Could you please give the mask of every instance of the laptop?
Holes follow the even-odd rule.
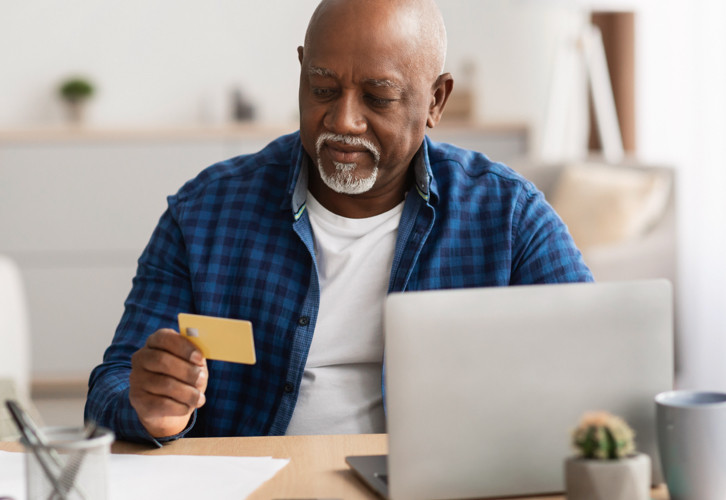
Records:
[[[654,467],[654,485],[661,482],[656,440],[654,395],[674,386],[672,285],[664,280],[565,284],[412,292],[389,295],[384,309],[385,377],[389,456],[347,457],[349,466],[383,497],[402,499],[486,498],[564,492],[564,460],[571,455],[570,434],[585,411],[606,410],[621,416],[635,429],[637,449],[651,456]]]

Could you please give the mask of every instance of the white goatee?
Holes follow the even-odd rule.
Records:
[[[364,193],[370,190],[374,185],[377,178],[380,153],[376,147],[371,142],[366,139],[354,136],[334,134],[329,132],[323,132],[318,138],[316,142],[316,163],[322,180],[329,188],[338,193],[351,195]],[[328,175],[323,167],[320,155],[322,147],[325,142],[338,142],[346,145],[363,146],[374,156],[374,168],[369,176],[361,178],[354,176],[357,163],[347,163],[333,162],[336,170],[332,175]]]

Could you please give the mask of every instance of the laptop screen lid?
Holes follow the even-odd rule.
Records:
[[[385,376],[389,446],[389,489],[391,498],[465,498],[536,494],[564,491],[563,461],[572,454],[569,435],[584,411],[607,410],[624,417],[635,430],[638,449],[650,455],[657,469],[654,395],[673,386],[672,291],[667,280],[548,285],[410,292],[389,295],[385,305],[384,324],[386,343]]]

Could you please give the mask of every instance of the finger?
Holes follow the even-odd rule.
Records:
[[[144,421],[151,421],[160,419],[189,416],[194,408],[191,408],[187,405],[166,397],[154,395],[150,393],[142,393],[140,394],[130,395],[130,400],[132,405],[136,410],[140,418]]]
[[[132,370],[137,369],[156,374],[170,376],[190,386],[196,386],[202,372],[207,373],[204,365],[200,366],[178,357],[168,351],[150,348],[147,345],[132,356]]]
[[[160,329],[148,337],[146,344],[149,348],[161,350],[169,352],[182,359],[189,361],[194,364],[201,366],[203,359],[202,353],[187,339],[182,336],[177,332],[171,329]]]
[[[195,384],[196,388],[203,393],[206,391],[208,381],[209,377],[208,369],[206,359],[203,359],[203,364],[200,368],[197,380]]]
[[[163,374],[139,370],[135,372],[132,370],[131,386],[134,391],[134,397],[141,401],[146,402],[147,406],[166,408],[170,406],[176,408],[173,402],[186,408],[177,408],[175,415],[187,413],[205,403],[205,397],[202,391],[195,386],[184,383],[173,377]]]

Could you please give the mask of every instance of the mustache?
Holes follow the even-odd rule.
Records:
[[[322,132],[316,140],[316,152],[319,157],[320,151],[325,142],[336,142],[347,145],[361,146],[367,149],[374,157],[377,164],[380,159],[380,152],[372,142],[362,137],[348,135],[336,134],[329,132]]]

